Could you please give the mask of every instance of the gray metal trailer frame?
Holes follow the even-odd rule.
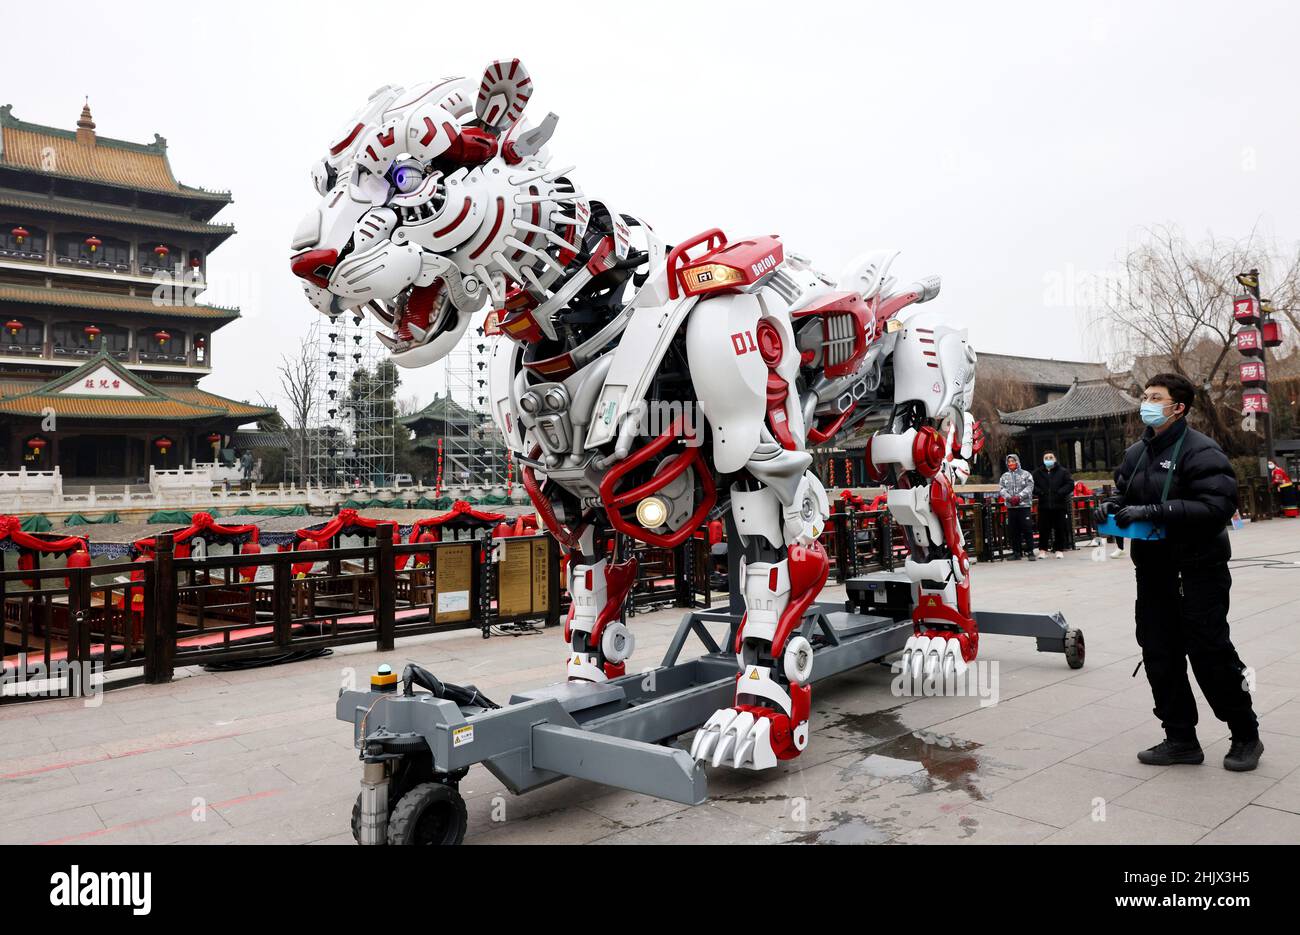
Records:
[[[730,651],[741,616],[733,605],[686,613],[658,667],[601,683],[566,682],[516,694],[501,708],[459,704],[428,692],[342,691],[336,705],[337,718],[354,724],[354,740],[366,765],[362,793],[353,817],[354,836],[367,843],[384,843],[388,819],[400,797],[422,780],[448,785],[462,824],[452,843],[463,835],[464,808],[454,787],[470,766],[481,763],[514,794],[522,794],[565,777],[576,777],[693,806],[707,800],[706,769],[672,741],[699,727],[717,710],[733,704],[738,662]],[[847,602],[813,604],[800,631],[814,646],[813,682],[817,682],[900,652],[914,628],[909,616],[862,613],[855,609],[869,605],[871,594],[906,585],[900,573],[882,572],[849,580]],[[1039,651],[1065,653],[1072,668],[1083,665],[1082,632],[1068,628],[1060,614],[985,612],[975,613],[980,633],[1035,637]],[[430,760],[417,777],[405,776],[399,789],[387,788],[403,758],[428,755]],[[707,651],[698,657],[681,662],[682,651],[693,635]],[[726,636],[720,645],[706,624],[726,624]]]

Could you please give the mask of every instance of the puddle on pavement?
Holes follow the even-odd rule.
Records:
[[[860,816],[836,811],[830,817],[830,827],[800,835],[788,842],[798,844],[839,844],[843,845],[884,844],[892,838],[893,832]]]
[[[982,764],[975,752],[981,745],[926,730],[913,730],[902,723],[898,715],[899,706],[868,713],[842,713],[838,720],[826,725],[862,742],[863,758],[843,766],[842,775],[843,780],[868,779],[872,785],[897,780],[907,782],[919,793],[939,791],[962,791],[978,801],[984,798],[976,782]]]

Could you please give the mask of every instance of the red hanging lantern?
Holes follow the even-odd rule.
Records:
[[[95,236],[91,235],[85,239],[85,243],[88,248],[90,253],[93,255],[102,244],[102,240]]]
[[[195,257],[191,257],[190,263],[190,267],[197,270],[201,265],[201,259],[197,256],[193,256]]]
[[[194,346],[198,349],[203,349],[206,345],[206,339],[202,336],[197,336],[194,342]]]
[[[9,330],[11,336],[16,336],[19,330],[23,327],[22,322],[15,319],[12,319],[6,322],[4,327]]]
[[[165,260],[171,251],[166,245],[160,244],[153,248],[154,254],[161,260]]]
[[[170,340],[171,336],[166,330],[159,330],[154,335],[160,346],[164,345]]]
[[[168,452],[173,443],[168,437],[160,437],[153,442],[161,454],[165,456]]]
[[[93,324],[83,327],[83,333],[87,336],[89,341],[93,343],[97,337],[97,336],[101,334],[101,329]]]
[[[27,447],[32,450],[35,454],[39,455],[43,449],[47,446],[48,442],[43,437],[36,436],[27,441]]]
[[[443,482],[443,440],[439,438],[437,444],[437,462],[435,492],[435,499],[440,499]]]
[[[207,436],[207,441],[215,447],[217,445],[222,441],[222,435],[214,432]]]
[[[15,238],[16,242],[19,246],[23,245],[26,239],[30,235],[29,231],[21,226],[17,226],[11,230],[11,235]]]
[[[1274,320],[1270,320],[1263,323],[1261,327],[1262,342],[1265,347],[1276,347],[1281,345],[1282,341],[1280,326],[1279,322]]]

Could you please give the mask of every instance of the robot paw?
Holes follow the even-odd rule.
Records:
[[[782,759],[790,759],[806,748],[809,740],[809,725],[806,720],[792,727],[788,716],[781,712],[753,706],[720,709],[699,729],[692,743],[691,755],[694,759],[717,766],[727,765],[739,769],[761,770],[773,767]]]
[[[964,657],[962,643],[957,633],[950,635],[911,636],[905,644],[900,662],[903,672],[915,681],[940,681],[945,682],[959,678],[965,674],[968,664]]]

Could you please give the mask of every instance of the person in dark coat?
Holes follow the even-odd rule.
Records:
[[[1147,381],[1140,412],[1147,427],[1140,440],[1128,449],[1115,475],[1116,493],[1097,507],[1099,523],[1112,513],[1121,528],[1144,520],[1164,529],[1164,539],[1133,538],[1131,550],[1137,582],[1136,630],[1158,717],[1167,735],[1163,742],[1138,754],[1139,761],[1152,765],[1199,764],[1204,758],[1196,733],[1198,710],[1186,672],[1187,662],[1216,717],[1229,725],[1232,741],[1223,766],[1232,771],[1254,770],[1263,751],[1243,664],[1232,643],[1227,620],[1231,582],[1228,566],[1231,550],[1227,528],[1237,506],[1237,482],[1233,468],[1218,443],[1187,425],[1186,416],[1195,396],[1191,382],[1176,374],[1158,374]]]
[[[1074,548],[1072,513],[1074,480],[1068,469],[1059,463],[1055,453],[1050,450],[1044,453],[1042,466],[1033,471],[1033,492],[1038,501],[1039,549],[1045,555],[1054,552],[1057,559],[1063,558],[1063,550]]]

